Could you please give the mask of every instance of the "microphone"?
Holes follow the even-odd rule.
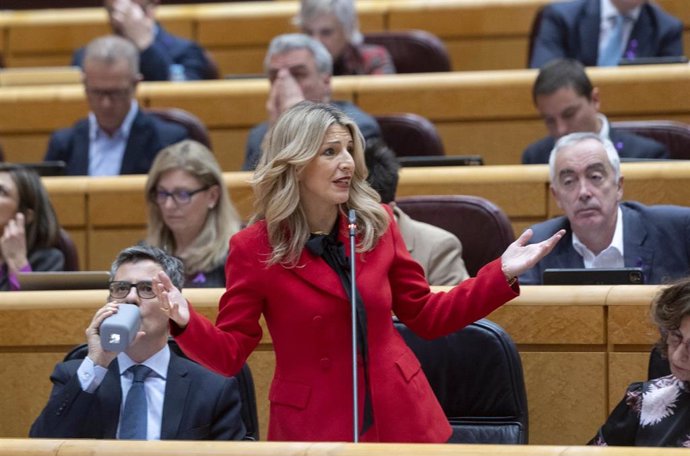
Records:
[[[137,305],[123,303],[118,306],[118,312],[105,319],[101,324],[99,330],[102,348],[107,351],[120,352],[125,350],[133,340],[139,330],[141,322],[141,317],[139,309]]]
[[[356,224],[356,214],[354,209],[348,210],[348,222],[350,246],[350,278],[351,288],[350,292],[351,302],[351,331],[352,343],[351,350],[352,362],[351,366],[352,370],[353,392],[353,443],[359,443],[359,433],[358,426],[359,422],[358,399],[358,395],[357,342],[357,325],[356,292],[356,285],[355,280],[356,276],[355,265],[355,237],[357,225]]]

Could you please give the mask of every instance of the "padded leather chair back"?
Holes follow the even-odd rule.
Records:
[[[657,346],[654,346],[650,352],[650,357],[648,367],[648,380],[650,380],[666,376],[671,373],[668,358],[662,357],[661,352]]]
[[[176,123],[182,125],[187,131],[190,138],[204,145],[212,151],[211,139],[207,128],[203,122],[195,115],[187,111],[177,108],[146,108],[145,111],[151,114],[153,114],[166,121]]]
[[[79,260],[77,248],[67,232],[64,229],[60,228],[58,240],[56,248],[62,252],[64,257],[64,271],[79,271]]]
[[[395,153],[397,157],[406,156],[435,155],[445,155],[443,144],[440,136],[433,123],[425,117],[411,113],[400,113],[384,115],[374,116],[380,127],[384,141]]]
[[[510,243],[515,240],[511,223],[505,213],[497,206],[491,202],[481,197],[464,195],[438,195],[434,196],[417,196],[403,197],[396,200],[396,204],[411,218],[440,227],[454,234],[460,239],[463,249],[463,259],[470,276],[476,276],[477,271],[483,266],[501,255]]]
[[[256,402],[255,389],[252,374],[248,364],[245,364],[236,376],[238,383],[242,403],[241,406],[241,414],[246,430],[246,440],[259,440],[259,434],[258,415]],[[63,360],[83,359],[88,354],[88,348],[87,344],[80,344],[67,353]],[[189,359],[174,340],[171,337],[168,341],[170,349],[178,355],[185,358]]]
[[[453,429],[453,434],[450,441],[456,443],[526,444],[528,440],[528,408],[521,361],[517,350],[511,338],[500,326],[486,319],[481,320],[445,337],[433,340],[425,340],[416,335],[402,323],[394,319],[394,325],[420,361],[423,370]]]
[[[364,34],[364,43],[380,45],[386,48],[391,56],[398,73],[451,72],[451,63],[449,54],[443,42],[436,36],[428,32],[420,30],[409,30],[407,31],[394,31]]]
[[[670,158],[687,160],[690,159],[690,125],[680,122],[664,120],[649,120],[645,121],[619,121],[610,123],[612,127],[652,139],[665,145],[668,149],[670,153]]]

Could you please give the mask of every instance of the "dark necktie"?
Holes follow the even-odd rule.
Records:
[[[348,297],[351,302],[351,282],[349,260],[345,253],[343,244],[336,240],[336,236],[338,223],[336,222],[334,229],[329,235],[312,235],[306,246],[312,253],[323,258],[326,262],[338,275]],[[364,407],[360,435],[364,434],[373,424],[374,419],[369,382],[367,332],[367,324],[365,307],[359,292],[355,289],[356,293],[357,339],[357,346],[362,359],[365,388]]]
[[[134,365],[127,369],[133,373],[133,381],[126,398],[121,420],[120,433],[119,439],[147,440],[147,403],[144,385],[144,380],[153,371],[145,365]]]

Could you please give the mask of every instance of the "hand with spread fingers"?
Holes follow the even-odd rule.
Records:
[[[180,328],[184,328],[188,324],[190,317],[189,304],[177,287],[175,287],[169,277],[163,271],[159,271],[153,280],[153,284],[154,290],[159,300],[162,309]]]
[[[23,213],[19,212],[12,218],[8,220],[0,238],[0,253],[7,266],[10,273],[15,273],[28,264],[27,249],[25,230],[25,217]]]
[[[527,244],[533,234],[532,229],[527,229],[517,240],[510,244],[501,257],[502,266],[502,270],[508,280],[515,278],[535,265],[544,257],[551,252],[557,243],[565,234],[565,230],[560,230],[551,237],[539,243],[533,244]]]

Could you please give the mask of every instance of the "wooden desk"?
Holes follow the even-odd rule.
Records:
[[[399,112],[413,112],[427,117],[437,126],[448,154],[480,154],[488,165],[519,164],[523,148],[545,135],[545,128],[532,104],[530,94],[536,70],[508,70],[487,72],[466,72],[366,77],[338,77],[333,79],[334,99],[355,101],[364,111],[375,115]],[[196,114],[209,128],[217,157],[224,171],[238,171],[244,159],[246,138],[250,128],[265,119],[265,102],[269,88],[267,80],[248,80],[204,81],[179,84],[163,82],[140,84],[138,98],[143,107],[178,107]],[[67,127],[87,113],[83,90],[77,86],[48,86],[44,87],[0,87],[0,132],[8,161],[37,161],[43,158],[50,134],[54,129]],[[690,92],[690,65],[666,65],[622,68],[591,68],[588,72],[594,83],[601,89],[602,107],[611,120],[636,119],[666,119],[690,122],[690,97],[678,96]]]
[[[534,444],[583,444],[590,438],[622,396],[628,383],[645,378],[649,349],[654,340],[654,332],[644,315],[658,286],[600,286],[586,287],[524,286],[520,297],[491,314],[489,318],[505,328],[517,344],[521,353],[528,397],[530,424],[530,442]],[[105,290],[54,292],[0,292],[0,391],[4,412],[0,417],[0,437],[25,437],[31,423],[43,407],[50,391],[49,375],[53,367],[73,345],[84,342],[83,332],[95,311],[105,300]],[[266,436],[269,382],[273,374],[274,364],[272,343],[263,320],[264,338],[249,360],[255,381],[262,436]],[[221,289],[187,289],[185,294],[203,314],[215,318]]]

